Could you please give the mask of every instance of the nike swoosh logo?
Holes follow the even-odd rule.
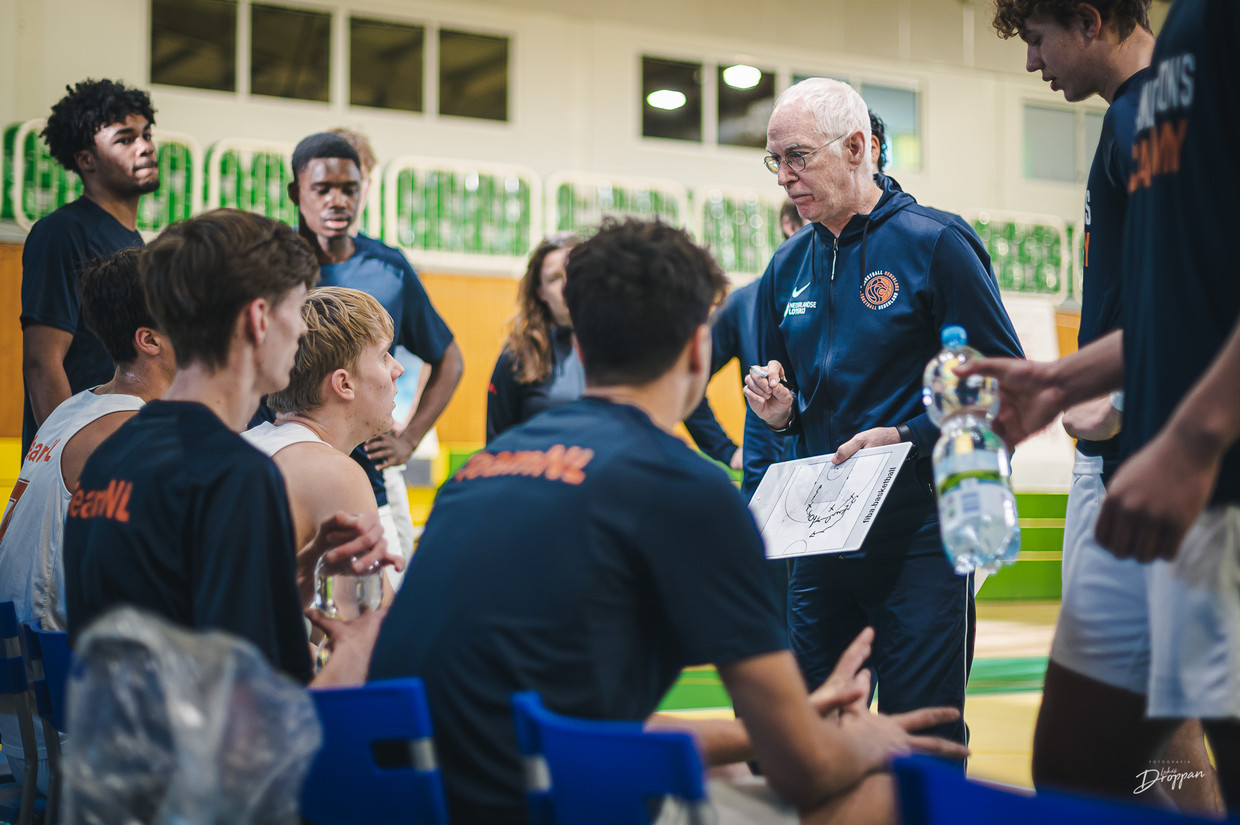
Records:
[[[800,296],[811,284],[807,283],[800,288],[792,290],[791,297],[794,299]]]

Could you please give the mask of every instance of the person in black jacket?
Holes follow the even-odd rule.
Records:
[[[568,252],[579,240],[572,233],[557,233],[542,240],[532,254],[518,289],[518,310],[488,386],[486,432],[487,443],[502,432],[548,409],[579,399],[584,391],[584,372],[572,345],[572,326],[564,296]]]

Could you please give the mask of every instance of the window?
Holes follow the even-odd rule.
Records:
[[[642,136],[701,142],[702,138],[702,91],[701,86],[702,64],[647,57],[642,57]]]
[[[237,0],[151,0],[151,45],[150,81],[155,83],[223,91],[236,91],[236,54]]]
[[[508,120],[509,42],[507,37],[489,36],[445,29],[439,32],[439,114],[503,121]]]
[[[329,98],[330,41],[331,17],[329,13],[255,4],[251,8],[251,90],[253,94],[326,102]]]
[[[915,90],[862,82],[860,86],[860,93],[869,108],[884,121],[886,128],[886,141],[889,170],[919,171],[922,165],[922,152],[920,130],[919,93]]]
[[[1080,183],[1085,182],[1101,134],[1104,113],[1096,110],[1063,108],[1026,103],[1023,110],[1024,154],[1024,177],[1032,179]]]
[[[423,111],[423,86],[425,27],[357,18],[350,18],[350,104],[355,105],[418,112]]]
[[[759,148],[765,148],[767,124],[772,111],[775,94],[775,75],[773,71],[742,64],[718,67],[718,127],[717,140],[718,144]]]

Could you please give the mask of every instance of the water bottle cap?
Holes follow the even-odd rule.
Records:
[[[941,334],[941,342],[944,347],[953,348],[964,345],[967,341],[967,334],[965,329],[959,325],[948,325],[943,328]]]

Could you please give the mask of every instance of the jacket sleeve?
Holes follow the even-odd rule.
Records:
[[[685,426],[698,448],[713,459],[729,465],[737,447],[719,424],[707,399],[703,398],[699,405],[684,421]]]
[[[520,422],[521,386],[517,383],[514,371],[514,361],[509,351],[505,349],[498,358],[487,389],[486,442],[490,443],[496,436]]]

